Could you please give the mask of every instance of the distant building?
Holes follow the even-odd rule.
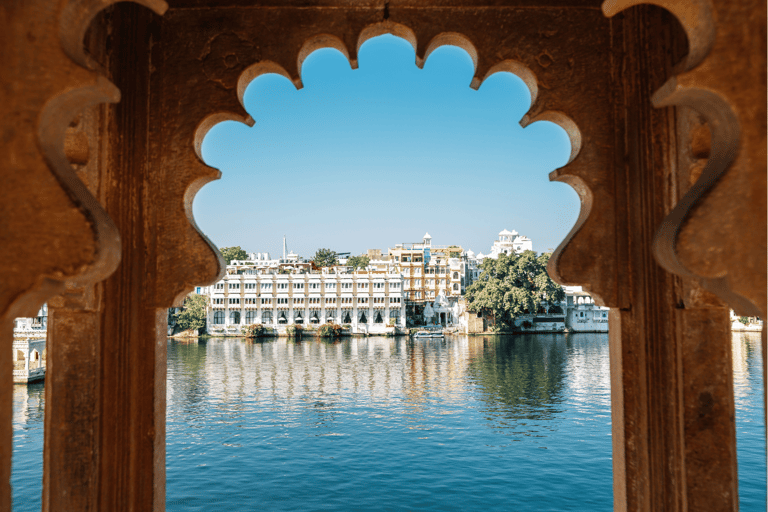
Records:
[[[763,321],[758,317],[738,317],[733,310],[730,311],[731,325],[731,331],[742,331],[761,332],[763,327]]]
[[[35,317],[19,317],[14,320],[14,337],[45,337],[47,332],[48,310],[47,304],[43,304]]]
[[[267,271],[272,270],[285,272],[298,271],[309,272],[316,269],[312,261],[306,261],[296,253],[290,251],[281,258],[270,258],[270,253],[249,253],[247,260],[232,260],[227,267],[227,273],[237,273],[247,269],[265,270]]]
[[[13,365],[13,381],[16,383],[24,383],[38,381],[44,379],[46,371],[46,337],[37,338],[31,337],[14,337],[12,345],[13,353],[12,359]]]
[[[467,267],[465,253],[460,245],[438,246],[432,245],[432,237],[426,232],[421,243],[401,243],[388,250],[387,259],[371,260],[371,267],[401,274],[404,282],[403,296],[406,301],[406,313],[409,325],[422,325],[431,320],[446,326],[458,321],[453,315],[454,307],[459,297],[463,295],[467,285],[466,274]],[[425,316],[425,309],[427,313],[433,312],[432,316]],[[426,309],[429,304],[431,310]],[[434,315],[436,309],[440,310]]]
[[[305,271],[301,267],[288,273],[282,273],[275,267],[262,268],[239,265],[229,265],[226,276],[219,282],[208,288],[207,329],[209,334],[238,334],[243,326],[251,324],[260,324],[281,330],[290,324],[315,325],[326,323],[348,324],[353,333],[385,333],[393,327],[405,327],[405,303],[403,299],[403,279],[399,274],[373,270],[348,272],[342,267]]]
[[[47,303],[40,308],[36,317],[22,317],[14,319],[14,335],[12,344],[13,380],[17,383],[23,383],[36,381],[44,379],[46,370],[46,351],[48,311]]]
[[[609,312],[609,308],[596,305],[593,298],[579,286],[565,286],[566,296],[566,327],[571,332],[608,332],[609,327],[608,322]]]
[[[532,245],[532,240],[525,236],[519,235],[518,231],[509,231],[505,229],[498,234],[499,238],[493,242],[490,253],[486,255],[479,253],[475,256],[480,263],[484,258],[489,257],[494,259],[498,258],[500,254],[519,254],[528,250],[533,250]]]
[[[596,305],[593,298],[580,287],[565,286],[564,288],[566,295],[565,300],[558,304],[552,304],[542,305],[541,309],[534,314],[521,315],[515,319],[515,332],[608,332],[608,318],[609,308]],[[464,311],[461,317],[461,324],[467,333],[479,333],[492,332],[495,325],[495,320],[489,311],[466,311],[466,304],[462,304]]]

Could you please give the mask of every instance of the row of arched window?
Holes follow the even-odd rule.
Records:
[[[250,310],[245,313],[244,324],[251,324],[259,322],[257,311]],[[224,325],[226,316],[224,311],[218,310],[214,312],[213,323],[217,325]],[[373,323],[384,323],[385,317],[384,309],[375,309],[373,315]],[[241,313],[238,311],[231,311],[229,315],[229,324],[241,324]],[[352,323],[352,310],[345,308],[342,312],[342,323]],[[263,311],[261,315],[261,323],[267,324],[272,322],[272,311]],[[286,311],[279,311],[277,321],[278,324],[287,324],[289,313]],[[318,311],[312,310],[309,315],[309,319],[310,323],[320,323],[320,315]],[[368,323],[368,314],[366,310],[358,312],[358,323]],[[294,314],[294,322],[300,324],[304,322],[303,311],[296,311]],[[335,319],[335,312],[330,311],[326,313],[326,321],[332,321]],[[389,315],[391,319],[399,320],[399,311],[393,310]]]

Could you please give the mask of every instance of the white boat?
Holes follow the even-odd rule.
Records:
[[[421,330],[423,331],[418,331],[412,336],[415,338],[444,338],[444,335],[442,331],[431,331]]]

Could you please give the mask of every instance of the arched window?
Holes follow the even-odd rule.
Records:
[[[272,311],[263,311],[262,314],[262,323],[265,324],[271,324],[272,322]]]
[[[214,324],[224,324],[225,315],[223,311],[216,311],[214,314]]]
[[[317,310],[311,310],[310,313],[310,323],[314,324],[318,324],[320,320],[319,317],[319,311]]]
[[[459,279],[459,275],[458,272],[454,272],[453,275],[453,279]]]
[[[460,290],[459,289],[459,285],[458,284],[454,284],[453,286],[453,290],[456,291]]]
[[[351,323],[351,311],[347,309],[343,311],[342,316],[342,323],[348,324]]]
[[[278,323],[281,324],[287,324],[287,316],[285,311],[283,310],[279,312],[278,317]]]
[[[247,324],[251,324],[256,322],[257,320],[257,311],[253,310],[247,310],[246,312],[245,323]]]
[[[374,323],[383,323],[383,311],[381,310],[376,310],[375,312],[374,319]]]
[[[361,323],[366,323],[368,322],[366,313],[364,312],[366,311],[362,311],[359,313],[359,317],[358,322]]]
[[[233,324],[240,324],[240,312],[238,311],[233,311],[231,312],[230,313],[230,323]]]

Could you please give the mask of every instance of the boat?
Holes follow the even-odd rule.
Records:
[[[433,331],[421,330],[423,331],[418,331],[412,336],[415,338],[444,338],[444,335],[442,331]]]

